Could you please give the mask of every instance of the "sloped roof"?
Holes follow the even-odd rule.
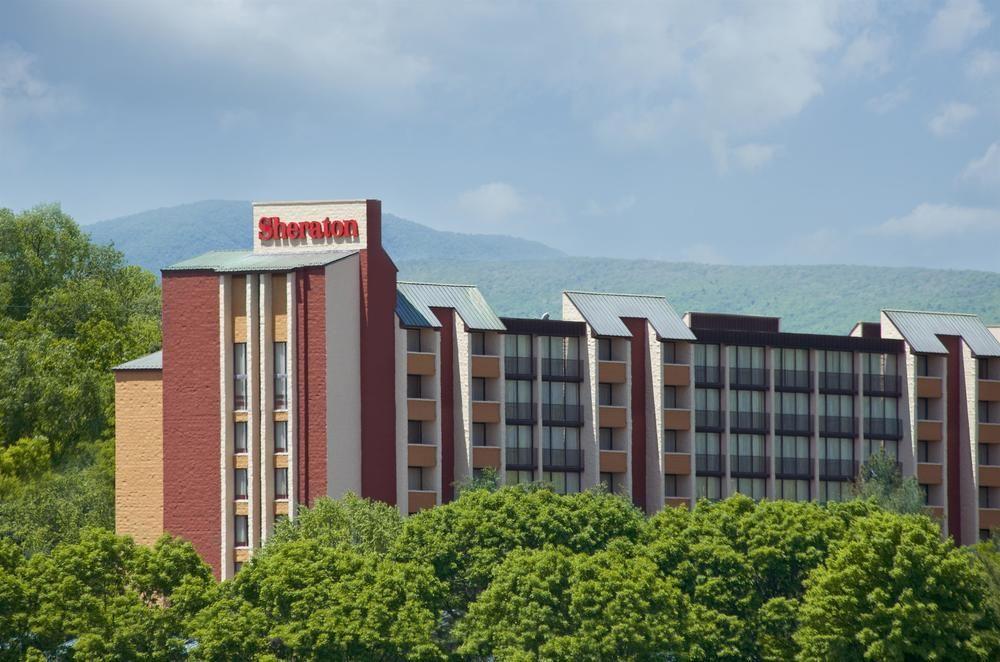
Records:
[[[480,331],[505,331],[504,325],[476,287],[469,285],[463,285],[420,283],[400,281],[397,285],[397,303],[396,312],[404,326],[422,326],[437,327],[441,325],[431,310],[432,307],[451,308],[455,310],[470,329]]]
[[[916,353],[944,354],[948,351],[937,336],[960,336],[976,356],[991,357],[1000,357],[1000,343],[978,316],[970,314],[895,310],[883,310],[885,314],[899,330]]]
[[[601,336],[630,338],[631,334],[621,318],[645,318],[651,323],[659,338],[663,340],[696,340],[695,336],[668,302],[665,297],[648,295],[614,294],[568,291],[564,293],[581,313],[596,335]]]
[[[167,266],[162,271],[207,270],[220,273],[235,272],[286,271],[307,267],[323,266],[357,254],[359,251],[309,251],[286,253],[254,253],[250,251],[243,250],[239,251],[214,251]]]
[[[113,367],[112,370],[162,370],[162,350],[160,350]]]

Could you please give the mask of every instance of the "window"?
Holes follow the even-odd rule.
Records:
[[[598,338],[598,359],[604,361],[608,361],[613,360],[613,349],[612,340],[609,338]]]
[[[678,452],[678,434],[676,430],[664,430],[664,446],[665,452]]]
[[[408,489],[415,491],[427,491],[432,490],[430,471],[420,467],[408,467]]]
[[[899,441],[895,440],[878,440],[864,439],[864,460],[882,451],[891,459],[899,462]]]
[[[616,474],[607,472],[601,472],[599,479],[600,483],[609,494],[617,494],[621,493],[623,487],[621,478],[617,477]]]
[[[534,482],[534,472],[531,470],[512,470],[508,469],[506,472],[506,483],[511,485],[518,484],[525,484]]]
[[[505,381],[506,397],[507,404],[516,404],[520,403],[529,404],[532,402],[532,382],[528,380],[522,380],[510,379]]]
[[[234,425],[234,452],[242,454],[248,452],[247,421],[237,421]]]
[[[819,484],[820,492],[819,497],[820,502],[836,502],[849,500],[851,496],[852,483],[844,481],[827,481],[821,480]]]
[[[801,479],[777,479],[775,482],[775,498],[780,499],[796,501],[806,501],[810,500],[810,481]]]
[[[988,401],[980,401],[978,404],[978,416],[979,422],[986,423],[992,423],[996,422],[996,418],[993,413],[996,409],[995,407],[991,407],[991,403]]]
[[[614,392],[613,385],[609,383],[599,383],[598,397],[600,406],[610,406],[614,405],[614,398],[613,396]]]
[[[543,359],[560,360],[579,360],[579,338],[575,337],[549,336],[544,336],[540,338],[541,355]]]
[[[240,411],[245,411],[248,406],[248,387],[247,364],[246,343],[234,343],[234,409]]]
[[[614,450],[614,445],[613,441],[614,437],[614,430],[611,428],[603,427],[599,429],[599,446],[601,450]]]
[[[805,349],[783,348],[775,349],[775,368],[787,371],[807,371],[810,369],[809,364],[809,352]]]
[[[721,478],[713,476],[698,476],[696,479],[696,498],[701,499],[718,500],[722,498],[721,489]]]
[[[678,363],[677,356],[677,342],[665,341],[663,344],[663,362],[667,364],[674,364]]]
[[[664,475],[664,497],[676,497],[681,496],[679,493],[678,478],[676,475]]]
[[[812,468],[810,458],[810,438],[802,436],[776,436],[775,441],[775,470],[777,475],[791,476],[798,477],[812,475]]]
[[[422,335],[420,329],[407,329],[407,350],[410,352],[422,352]]]
[[[677,408],[677,386],[663,386],[663,408]]]
[[[474,332],[470,334],[471,346],[471,351],[473,355],[486,355],[486,337],[485,333],[479,332]]]
[[[918,376],[930,376],[929,367],[929,360],[928,356],[924,355],[916,355],[916,370]]]
[[[695,436],[696,464],[696,471],[699,473],[717,473],[722,472],[721,447],[720,435],[716,433],[697,432]]]
[[[288,382],[287,369],[287,343],[283,342],[274,342],[274,407],[277,411],[287,409],[288,405],[288,390],[287,386]]]
[[[764,435],[755,434],[735,434],[730,436],[731,460],[731,473],[751,473],[756,474],[767,473],[769,468],[766,464]],[[751,496],[748,492],[743,493]]]
[[[529,358],[532,356],[531,345],[531,336],[524,334],[508,334],[504,336],[505,352],[505,356],[510,357],[518,357]]]
[[[740,477],[733,479],[733,484],[735,491],[756,500],[760,500],[765,498],[765,479],[761,478],[750,478]]]
[[[244,563],[240,562],[234,562],[234,574],[238,574],[242,568]]]
[[[487,425],[484,423],[473,423],[472,430],[472,441],[474,446],[484,446],[488,445],[487,440]]]
[[[720,406],[721,394],[721,390],[712,388],[696,388],[695,393],[696,426],[709,427],[720,427],[722,423],[721,410]]]
[[[542,480],[551,485],[554,491],[559,494],[567,494],[576,493],[581,491],[581,474],[576,472],[556,471],[544,471]]]
[[[757,430],[767,428],[769,423],[766,416],[764,400],[765,392],[757,390],[730,390],[730,426],[736,428],[747,428]]]
[[[897,376],[897,368],[897,356],[893,354],[866,353],[862,355],[862,365],[865,373],[871,375]]]
[[[979,444],[978,465],[993,466],[1000,464],[1000,448],[991,444]]]
[[[288,499],[288,470],[286,467],[274,468],[274,499]]]
[[[990,379],[989,374],[989,358],[977,358],[977,373],[979,379]]]
[[[408,444],[421,444],[425,443],[423,432],[424,430],[422,421],[409,420],[408,423],[407,433],[408,431]]]
[[[419,375],[407,375],[407,398],[423,398],[423,378]]]
[[[839,351],[819,351],[818,357],[819,368],[821,372],[848,374],[853,373],[853,355],[851,352]]]
[[[701,344],[694,345],[694,357],[696,366],[713,367],[718,367],[720,364],[720,349],[719,345]]]
[[[764,386],[768,383],[765,368],[765,351],[763,347],[738,346],[729,346],[728,355],[730,378],[730,382],[735,385],[748,386]]]
[[[929,485],[925,484],[919,484],[919,488],[921,492],[922,497],[922,501],[924,505],[930,505],[930,496]]]
[[[918,462],[925,463],[930,462],[930,442],[920,440],[922,441],[918,441]]]
[[[918,406],[918,420],[930,420],[930,402],[929,398],[920,397],[917,402]]]
[[[486,378],[474,377],[471,381],[471,396],[473,401],[485,401],[487,398],[487,393]]]
[[[236,515],[234,521],[234,545],[237,547],[247,547],[249,544],[249,523],[247,515]]]
[[[288,425],[287,421],[274,421],[274,453],[288,453]]]
[[[238,500],[244,500],[248,498],[248,477],[246,468],[236,468],[234,475],[234,498]]]

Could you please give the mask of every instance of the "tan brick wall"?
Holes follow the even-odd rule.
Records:
[[[163,437],[162,414],[162,373],[157,370],[119,371],[115,377],[116,436],[115,518],[116,533],[130,535],[140,544],[152,544],[163,532]]]

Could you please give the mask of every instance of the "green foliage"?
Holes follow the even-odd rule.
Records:
[[[800,659],[860,659],[883,660],[916,659],[995,659],[998,651],[977,627],[986,596],[985,583],[963,552],[941,538],[939,527],[926,517],[907,517],[881,511],[854,522],[844,543],[808,579],[800,613],[801,625],[795,635]]]
[[[311,540],[328,547],[351,546],[362,552],[386,552],[402,531],[403,521],[397,509],[384,503],[363,499],[353,494],[349,494],[337,501],[326,497],[318,499],[311,508],[301,509],[295,520],[279,524],[273,538],[273,547],[295,540]]]
[[[916,479],[912,477],[903,478],[894,458],[887,455],[883,449],[869,457],[860,470],[858,479],[855,485],[855,493],[861,500],[871,500],[883,508],[902,514],[917,514],[925,512],[924,500]]]

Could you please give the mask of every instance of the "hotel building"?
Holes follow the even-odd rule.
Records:
[[[396,267],[382,246],[379,201],[256,203],[253,208],[254,249],[208,253],[163,269],[163,350],[116,367],[116,529],[148,544],[165,531],[189,539],[220,577],[230,577],[272,533],[276,522],[319,497],[354,493],[384,501],[409,514],[454,499],[455,488],[487,468],[507,483],[543,481],[569,493],[603,484],[648,512],[739,492],[755,498],[829,501],[846,498],[861,463],[880,448],[896,459],[903,475],[916,477],[930,510],[956,542],[970,543],[1000,523],[1000,334],[973,315],[887,310],[843,336],[783,332],[778,318],[693,312],[680,315],[660,296],[563,292],[561,320],[499,317],[475,286],[397,282]]]

